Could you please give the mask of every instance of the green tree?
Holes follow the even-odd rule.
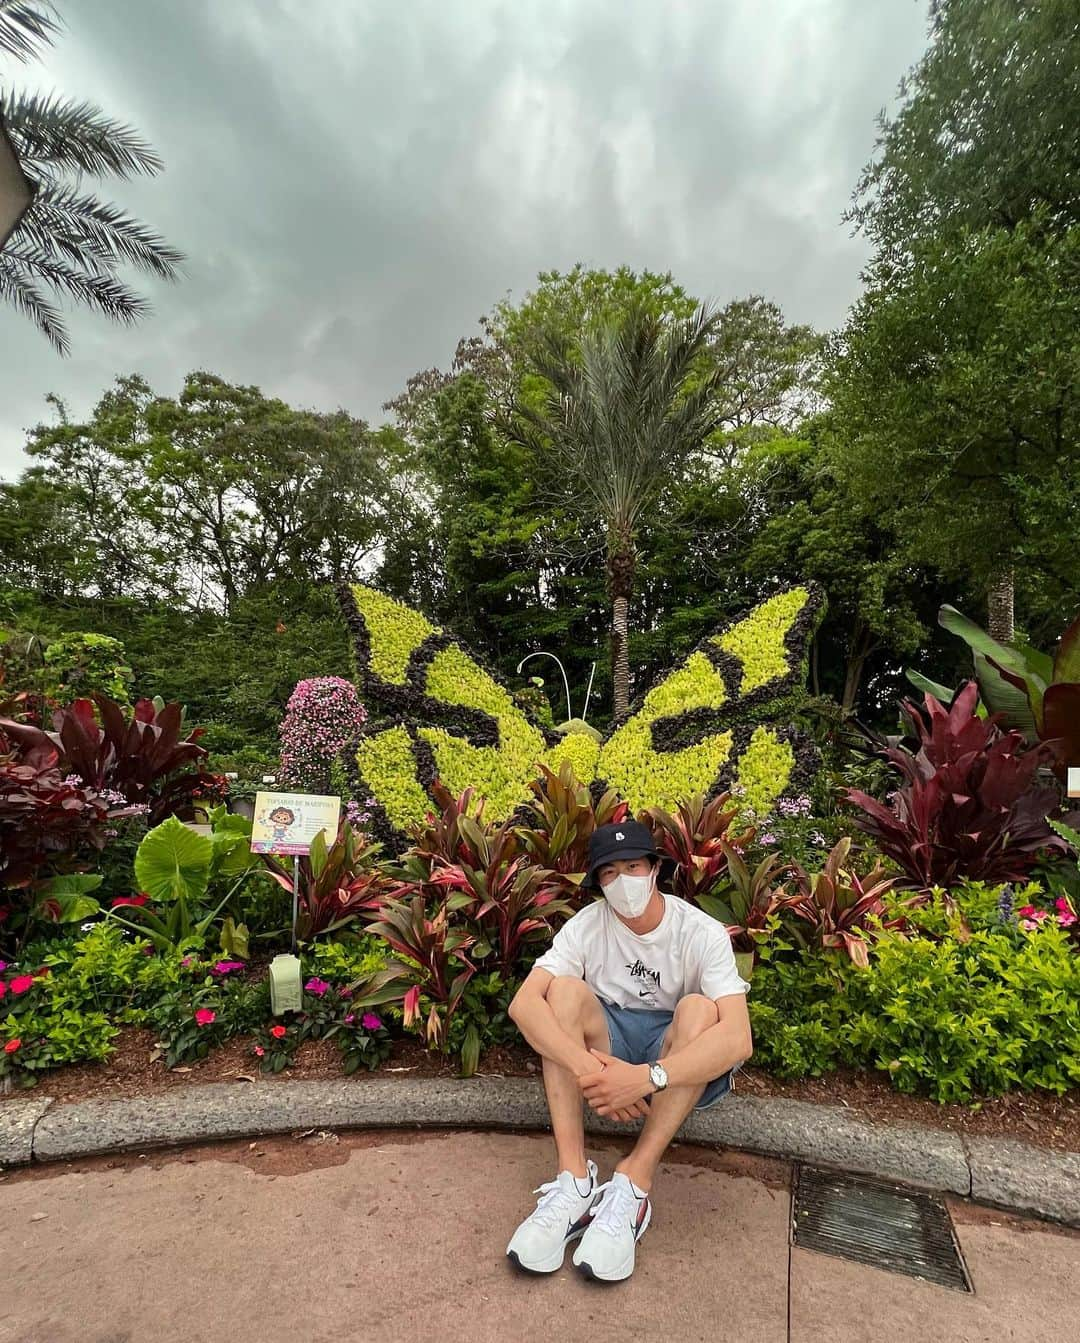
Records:
[[[1075,557],[1080,531],[1080,230],[1054,234],[1039,215],[1013,228],[967,231],[918,245],[911,264],[893,272],[880,262],[837,347],[830,388],[837,432],[831,459],[864,514],[887,519],[903,559],[937,569],[950,581],[969,584],[984,595],[1000,588],[1015,567],[1075,579]],[[1010,580],[995,609],[999,618],[1011,611]]]
[[[723,372],[714,368],[703,377],[698,372],[699,360],[718,324],[719,314],[702,306],[691,318],[665,319],[643,304],[633,306],[620,317],[586,328],[576,348],[563,332],[549,328],[533,354],[533,366],[548,385],[540,410],[522,400],[509,432],[532,448],[538,459],[545,456],[563,487],[566,508],[579,514],[586,527],[601,527],[605,534],[606,568],[612,608],[611,649],[614,717],[621,718],[629,708],[628,613],[633,590],[638,526],[667,484],[717,427],[717,386]]]
[[[133,129],[111,119],[91,104],[57,96],[7,90],[0,102],[3,119],[25,172],[38,185],[35,199],[0,255],[0,296],[31,319],[62,355],[69,351],[69,341],[58,300],[67,298],[125,324],[135,322],[150,310],[147,302],[118,276],[126,265],[167,280],[176,279],[183,255],[141,222],[84,187],[84,180],[154,175],[164,167],[159,156]],[[59,28],[53,6],[45,0],[0,0],[0,51],[22,61],[39,53],[40,47],[51,42]]]
[[[747,573],[763,585],[789,574],[818,582],[827,593],[828,609],[811,651],[812,691],[833,695],[848,713],[856,708],[867,668],[890,655],[897,670],[925,641],[938,609],[935,576],[910,564],[897,544],[888,511],[866,511],[861,496],[844,489],[829,460],[830,434],[827,415],[805,425],[801,438],[779,437],[751,450],[744,465],[744,490],[764,515],[742,558]]]
[[[1045,473],[1045,443],[1069,423],[1075,383],[1066,355],[1048,369],[1037,320],[1047,316],[1056,332],[1075,318],[1060,308],[1072,262],[1056,247],[1075,227],[1080,206],[1080,144],[1074,130],[1080,82],[1080,29],[1073,0],[933,0],[930,48],[901,87],[903,105],[892,119],[882,119],[877,154],[861,175],[848,216],[876,245],[865,301],[857,307],[831,383],[853,434],[852,455],[872,458],[876,479],[920,490],[931,516],[923,529],[931,561],[957,511],[947,501],[963,492],[974,503],[953,549],[953,561],[981,583],[989,599],[991,629],[1000,639],[1011,639],[1014,567],[1026,561],[1029,539],[1020,517],[1018,477],[1030,469]],[[884,364],[884,345],[892,335],[902,342],[893,368]],[[867,374],[876,342],[881,383],[873,386]],[[915,416],[886,427],[885,416],[900,409]],[[1071,456],[1075,445],[1065,428],[1062,449]],[[935,432],[943,435],[939,455],[930,444]],[[922,482],[929,452],[931,490]],[[975,404],[974,385],[992,404]],[[962,417],[973,411],[976,419],[969,433]],[[1031,292],[1039,284],[1050,284],[1042,299]],[[991,359],[981,359],[981,341],[990,345]],[[1002,379],[995,390],[987,375],[994,371]],[[1074,467],[1064,485],[1071,492]]]

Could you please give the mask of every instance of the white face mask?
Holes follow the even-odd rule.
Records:
[[[651,873],[647,878],[626,874],[621,874],[602,888],[602,893],[617,913],[631,919],[641,916],[649,904],[654,887],[654,878]]]

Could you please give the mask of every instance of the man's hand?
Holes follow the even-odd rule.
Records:
[[[595,1049],[590,1049],[590,1053],[601,1063],[598,1071],[579,1076],[579,1086],[590,1105],[599,1115],[628,1123],[637,1117],[647,1116],[650,1111],[642,1098],[656,1089],[650,1077],[647,1064],[633,1065]]]

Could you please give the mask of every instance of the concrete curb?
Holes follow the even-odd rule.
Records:
[[[309,1082],[222,1083],[194,1086],[150,1097],[56,1105],[46,1097],[0,1104],[0,1167],[210,1140],[285,1133],[307,1128],[462,1127],[545,1130],[550,1127],[542,1083],[537,1079],[497,1078],[406,1080],[377,1075],[356,1079]],[[721,1146],[873,1176],[938,1192],[956,1194],[1080,1227],[1080,1153],[1054,1153],[1011,1140],[963,1139],[939,1129],[875,1124],[856,1117],[843,1107],[732,1095],[711,1109],[690,1115],[679,1134],[679,1141]],[[628,1134],[642,1125],[617,1125],[586,1110],[586,1129],[592,1134]]]

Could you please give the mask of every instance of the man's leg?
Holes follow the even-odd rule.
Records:
[[[545,1057],[543,1061],[543,1076],[560,1170],[569,1170],[576,1176],[584,1178],[587,1174],[584,1138],[583,1099],[576,1073]],[[610,1052],[610,1045],[606,1019],[599,1001],[583,980],[558,975],[549,986],[546,999],[562,1029],[586,1047]]]
[[[692,1086],[668,1087],[650,1096],[650,1111],[632,1152],[617,1164],[616,1170],[625,1173],[642,1190],[649,1191],[658,1165],[664,1153],[685,1119],[704,1093],[706,1083]],[[677,1004],[672,1023],[661,1049],[661,1057],[684,1047],[720,1019],[715,1003],[703,995],[686,996]]]

